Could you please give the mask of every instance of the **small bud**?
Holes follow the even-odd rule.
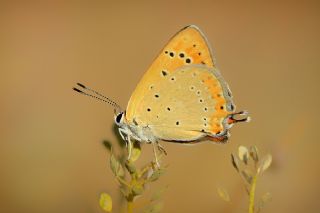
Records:
[[[254,161],[256,163],[259,161],[258,150],[256,146],[252,146],[251,145],[250,150],[249,152],[251,157]]]
[[[110,195],[106,193],[101,193],[100,195],[99,204],[102,209],[107,212],[111,212],[112,210],[112,199]]]
[[[248,149],[244,146],[240,146],[238,149],[238,153],[240,160],[241,160],[246,164],[247,164],[248,158]]]
[[[160,176],[164,174],[164,170],[162,169],[159,169],[155,170],[149,178],[148,180],[152,182],[158,180]]]
[[[113,153],[112,152],[110,159],[110,163],[111,169],[115,176],[119,177],[123,177],[124,175],[124,170],[121,164],[115,157]]]
[[[272,156],[269,154],[267,155],[262,159],[258,168],[258,173],[262,173],[263,172],[269,168],[272,162]]]
[[[219,187],[217,188],[217,192],[220,198],[221,198],[225,201],[228,202],[230,201],[230,197],[229,194],[225,188]]]

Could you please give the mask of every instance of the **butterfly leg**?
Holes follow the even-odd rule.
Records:
[[[119,128],[119,133],[122,138],[125,141],[126,145],[127,149],[128,147],[128,159],[130,159],[131,155],[132,143],[130,139],[129,133],[124,129]]]
[[[157,147],[160,152],[165,154],[166,156],[167,154],[167,153],[163,146],[158,142],[157,143]]]
[[[156,142],[152,142],[154,155],[155,155],[156,166],[159,168],[160,168],[160,163],[159,163],[157,151],[156,147],[156,145],[158,149],[158,143]]]
[[[128,146],[128,156],[127,160],[129,160],[131,158],[132,148],[132,144],[131,137],[129,134],[128,137],[126,138],[128,138],[127,142]]]
[[[127,157],[128,161],[131,157],[132,147],[132,145],[131,137],[130,133],[129,133],[124,129],[119,128],[119,133],[122,138],[126,143],[126,146],[128,150],[128,159]]]
[[[127,132],[123,129],[119,128],[118,130],[120,135],[123,140],[127,142],[127,134],[128,136]],[[127,143],[126,144],[127,146]]]

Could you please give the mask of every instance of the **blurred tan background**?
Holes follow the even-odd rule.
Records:
[[[101,143],[103,139],[115,140],[112,130],[113,118],[112,108],[77,94],[71,89],[77,82],[82,82],[104,93],[125,107],[132,91],[152,61],[171,36],[187,24],[196,24],[203,30],[214,49],[219,68],[230,86],[238,109],[248,109],[253,122],[233,127],[230,143],[224,145],[202,144],[194,146],[185,146],[177,144],[164,144],[169,155],[164,159],[169,166],[166,174],[156,183],[150,186],[149,191],[169,184],[164,196],[164,212],[247,212],[247,198],[240,178],[231,166],[230,153],[236,151],[239,145],[257,145],[262,154],[271,153],[275,159],[269,171],[258,180],[257,196],[261,196],[265,192],[272,192],[273,199],[262,212],[319,212],[320,172],[318,129],[320,50],[320,5],[318,1],[224,1],[106,1],[21,1],[0,1],[0,92],[1,96],[0,117],[0,212],[101,212],[98,203],[99,193],[105,191],[111,194],[115,203],[114,212],[119,212],[119,196],[116,183],[109,168],[108,153]],[[227,203],[220,199],[215,191],[218,186],[226,187],[231,197],[231,202]],[[139,163],[148,162],[152,155],[150,146],[143,146],[143,155]]]

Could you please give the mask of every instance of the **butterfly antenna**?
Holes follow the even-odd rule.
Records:
[[[115,102],[109,98],[94,90],[80,83],[76,83],[78,84],[76,85],[80,87],[80,89],[73,87],[73,91],[74,90],[79,93],[96,99],[104,102],[107,103],[115,108],[116,111],[116,109],[119,110],[121,112],[123,112],[122,108]],[[90,94],[91,93],[93,94]]]

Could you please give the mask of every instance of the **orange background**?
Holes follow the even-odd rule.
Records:
[[[113,114],[112,108],[79,95],[71,89],[77,82],[82,82],[106,94],[124,107],[140,78],[169,38],[185,25],[196,24],[203,30],[214,49],[219,69],[231,88],[237,108],[249,110],[252,119],[251,123],[238,125],[232,129],[232,137],[227,145],[215,145],[208,143],[192,146],[185,146],[177,144],[164,144],[168,153],[164,163],[169,165],[166,174],[148,188],[148,193],[162,186],[170,186],[163,196],[164,206],[163,212],[247,212],[247,198],[240,178],[231,166],[230,153],[236,151],[239,145],[257,145],[262,154],[271,153],[274,159],[272,166],[258,181],[257,196],[261,196],[264,192],[272,192],[273,199],[262,212],[318,212],[320,208],[318,199],[320,188],[319,156],[320,144],[317,138],[319,101],[320,4],[316,1],[224,1],[113,1],[56,1],[26,2],[0,1],[0,92],[1,96],[0,115],[0,212],[101,212],[98,203],[99,192],[109,192],[115,201],[114,212],[118,212],[119,193],[108,163],[109,156],[101,141],[105,139],[116,141],[112,132]],[[231,197],[231,202],[227,203],[220,199],[215,191],[218,186],[226,187]],[[143,164],[152,158],[151,146],[145,145],[139,163]]]

